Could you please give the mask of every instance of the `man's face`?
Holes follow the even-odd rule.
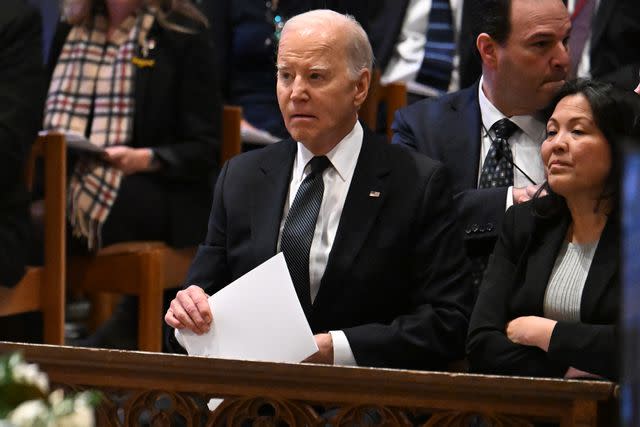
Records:
[[[567,43],[571,25],[567,10],[560,0],[513,0],[511,7],[511,31],[504,45],[497,44],[496,51],[495,88],[514,114],[530,114],[546,106],[565,80],[569,66]]]
[[[278,52],[277,95],[280,109],[287,129],[294,140],[302,142],[308,149],[316,154],[324,154],[339,142],[351,131],[356,121],[358,108],[366,96],[368,80],[361,75],[359,79],[354,81],[348,71],[344,43],[331,34],[331,29],[322,29],[312,26],[303,28],[295,27],[283,33]]]

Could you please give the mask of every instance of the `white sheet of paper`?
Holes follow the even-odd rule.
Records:
[[[67,147],[83,152],[88,153],[99,155],[103,155],[105,152],[104,148],[93,144],[83,135],[79,133],[73,131],[67,130],[56,130],[64,134]],[[40,135],[48,133],[44,130],[43,130],[39,132]]]
[[[317,352],[318,348],[292,283],[283,254],[279,253],[210,297],[209,302],[214,318],[209,332],[201,335],[185,330],[176,330],[176,337],[190,355],[234,359],[297,363]]]
[[[282,138],[277,137],[264,130],[259,129],[255,128],[243,127],[241,129],[241,138],[243,142],[246,142],[261,145],[267,145],[272,144],[281,140]]]

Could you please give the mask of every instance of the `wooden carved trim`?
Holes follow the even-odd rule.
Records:
[[[322,426],[324,421],[309,404],[292,400],[260,397],[255,398],[230,398],[223,400],[213,413],[207,427],[219,426],[238,427],[245,425],[252,425],[253,427],[285,425],[290,426]]]
[[[534,427],[534,424],[524,419],[512,416],[506,415],[487,413],[462,412],[456,411],[447,411],[433,414],[428,421],[421,425],[424,427],[467,427],[471,425],[490,427]]]
[[[333,426],[359,426],[363,425],[370,426],[398,427],[405,426],[409,427],[413,425],[403,410],[394,408],[377,405],[354,405],[335,409],[335,415],[329,416],[327,424]]]

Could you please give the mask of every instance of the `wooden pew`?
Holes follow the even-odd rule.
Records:
[[[561,427],[616,426],[618,386],[612,382],[491,376],[456,373],[427,372],[298,364],[283,364],[199,358],[175,355],[7,343],[0,343],[0,352],[21,351],[29,362],[38,363],[54,384],[65,385],[72,390],[95,389],[105,392],[105,399],[97,411],[98,426],[137,425],[137,418],[145,412],[152,426],[173,425],[174,415],[179,414],[187,426],[243,425],[244,420],[257,420],[254,425],[278,425],[279,420],[291,426],[362,425],[362,417],[378,413],[375,425],[398,426],[409,425],[462,427],[469,425],[469,420],[479,417],[491,426],[532,426],[536,422],[557,422]],[[224,399],[214,412],[208,411],[204,405],[212,396]]]
[[[397,110],[407,105],[407,92],[406,85],[402,82],[394,82],[384,85],[380,82],[381,73],[378,69],[374,69],[368,95],[358,114],[361,119],[370,129],[375,131],[377,127],[378,111],[379,106],[382,102],[386,103],[386,115],[385,119],[386,127],[386,134],[390,143],[393,135],[391,127]]]

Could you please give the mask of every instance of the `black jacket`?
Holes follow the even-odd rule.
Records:
[[[343,329],[359,365],[398,368],[443,369],[447,362],[461,358],[472,296],[461,237],[452,210],[451,197],[442,165],[426,157],[388,144],[370,132],[366,132],[325,271],[309,317],[309,322],[314,333]],[[185,284],[198,284],[210,293],[214,293],[276,254],[279,229],[297,147],[295,141],[287,140],[268,147],[238,156],[227,163],[218,180],[206,241],[199,247]]]
[[[484,373],[530,376],[562,377],[569,366],[615,380],[618,376],[618,351],[617,327],[619,312],[619,285],[618,228],[612,215],[602,234],[587,276],[581,301],[579,322],[559,321],[553,331],[547,353],[536,347],[515,344],[506,337],[505,328],[508,322],[520,316],[543,316],[544,296],[557,255],[565,238],[571,217],[566,211],[545,219],[534,216],[530,201],[510,208],[505,215],[501,234],[489,263],[472,316],[467,345],[468,357],[472,371]]]

